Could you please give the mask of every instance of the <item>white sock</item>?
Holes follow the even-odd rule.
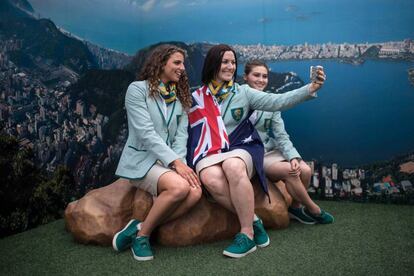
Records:
[[[258,221],[259,219],[257,215],[255,213],[254,215],[254,221]]]

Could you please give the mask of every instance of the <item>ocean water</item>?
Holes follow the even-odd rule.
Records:
[[[277,44],[287,45],[304,43],[381,42],[414,38],[414,1],[408,0],[275,0],[229,0],[225,1],[217,0],[168,0],[164,1],[150,0],[29,0],[38,15],[51,19],[58,25],[79,36],[103,46],[132,54],[142,47],[162,41],[206,42],[219,42],[233,44]]]
[[[414,37],[414,1],[410,0],[260,0],[256,1],[246,0],[194,0],[190,1],[174,0],[163,1],[151,0],[29,0],[39,16],[49,18],[68,31],[102,46],[133,54],[140,48],[162,41],[205,42],[217,42],[235,44],[269,44],[288,45],[305,43],[354,43],[395,41]],[[357,66],[330,61],[286,61],[271,64],[271,68],[276,72],[295,71],[305,81],[308,77],[309,65],[321,64],[325,67],[328,79],[318,98],[283,113],[287,129],[294,143],[305,159],[313,158],[328,162],[337,162],[346,167],[390,158],[396,155],[414,151],[414,87],[408,82],[407,69],[414,67],[414,63],[380,61],[376,60]]]
[[[324,86],[318,93],[318,98],[307,102],[282,113],[286,128],[294,144],[305,159],[315,159],[327,162],[336,162],[345,166],[352,166],[368,163],[379,160],[386,160],[394,156],[414,151],[414,87],[409,83],[407,70],[414,67],[414,63],[406,62],[378,61],[368,61],[358,66],[331,61],[288,61],[269,64],[274,72],[285,72],[294,71],[305,81],[309,80],[309,65],[323,65],[327,76],[327,80]]]

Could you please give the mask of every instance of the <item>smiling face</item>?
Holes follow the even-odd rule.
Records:
[[[262,91],[265,89],[268,83],[268,71],[266,67],[262,66],[256,66],[251,69],[251,71],[246,75],[244,75],[244,79],[250,87]]]
[[[180,52],[176,52],[171,55],[167,61],[166,65],[163,68],[163,70],[160,77],[161,81],[166,84],[170,82],[178,82],[181,76],[184,72],[185,71],[184,62],[184,56]]]
[[[236,68],[236,60],[233,52],[231,51],[226,51],[223,55],[223,56],[220,69],[215,78],[216,81],[220,83],[225,82],[231,81],[233,78]]]

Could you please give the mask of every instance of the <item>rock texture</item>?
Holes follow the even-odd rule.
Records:
[[[88,244],[110,245],[114,234],[125,226],[132,217],[142,220],[146,217],[153,203],[153,199],[151,195],[132,186],[128,180],[120,179],[110,185],[89,192],[82,198],[69,204],[65,212],[66,227],[73,235],[77,242]],[[172,246],[183,246],[211,242],[231,238],[239,231],[240,226],[236,215],[228,211],[214,202],[208,201],[204,195],[191,211],[177,219],[162,225],[154,233],[158,242],[163,245]],[[284,183],[280,182],[276,185],[269,185],[270,204],[268,198],[261,190],[258,185],[254,183],[255,199],[255,212],[261,218],[267,228],[279,229],[287,227],[289,223],[287,208],[291,201],[291,197],[286,191]]]
[[[171,246],[183,246],[211,242],[231,238],[239,231],[240,225],[235,214],[228,211],[216,203],[213,203],[207,200],[204,194],[197,204],[191,211],[180,217],[159,227],[158,236],[158,240],[160,244]]]
[[[73,235],[78,242],[85,243],[89,243],[105,245],[110,245],[114,234],[128,222],[132,215],[132,205],[134,198],[137,189],[130,184],[128,180],[119,179],[110,185],[90,191],[82,198],[69,204],[65,211],[65,217],[66,227]]]
[[[260,187],[255,184],[253,185],[255,193],[255,211],[256,215],[260,217],[263,221],[265,228],[279,229],[286,228],[289,224],[289,218],[287,209],[288,205],[286,200],[284,196],[278,187],[279,186],[281,186],[283,191],[284,183],[280,181],[277,187],[268,183],[269,197],[265,196]]]

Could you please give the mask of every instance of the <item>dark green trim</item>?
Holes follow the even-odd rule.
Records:
[[[225,111],[222,116],[222,117],[224,121],[224,118],[227,112],[232,100],[235,95],[235,94],[236,93],[232,92],[233,93],[229,100],[229,102],[226,107]]]
[[[255,123],[254,126],[256,126],[258,124],[264,113],[264,111],[261,111],[261,113],[259,117]]]
[[[167,123],[167,127],[169,127],[169,125],[173,116],[176,104],[176,101],[174,101],[171,113],[170,112],[170,116]]]
[[[158,101],[159,100],[155,99],[156,104],[158,108],[159,112],[160,113],[164,123],[165,124],[167,125],[166,118],[165,120],[164,112],[162,112],[162,110],[159,105],[158,102]]]
[[[146,152],[148,150],[140,150],[132,146],[128,145],[129,148],[131,148],[136,151],[142,152]]]

